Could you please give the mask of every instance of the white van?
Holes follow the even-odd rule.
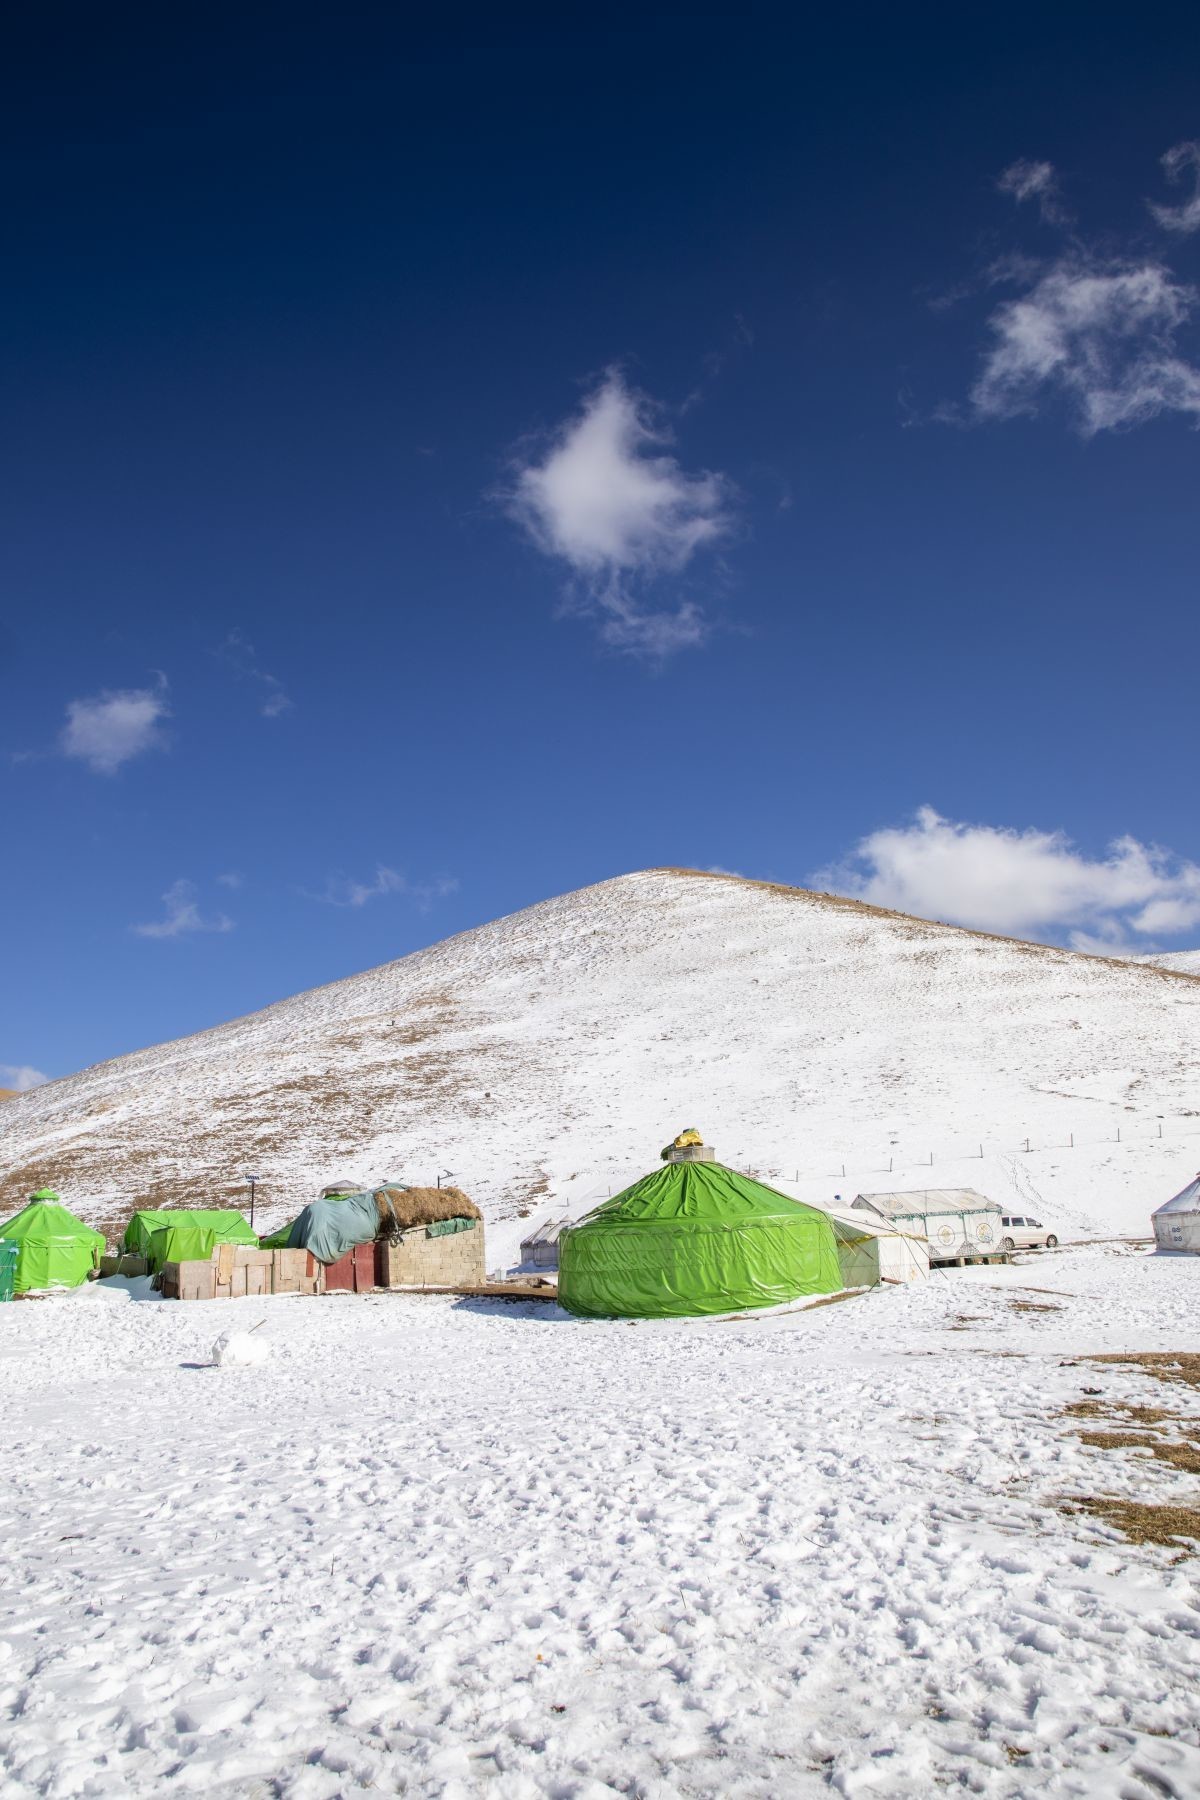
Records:
[[[1059,1239],[1037,1220],[1027,1216],[1001,1216],[1001,1248],[1007,1251],[1043,1247],[1051,1249],[1057,1246]]]

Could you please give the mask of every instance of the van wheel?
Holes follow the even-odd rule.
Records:
[[[1059,1241],[1056,1236],[1052,1234],[1046,1238],[1046,1248],[1051,1249],[1057,1247]]]
[[[1001,1241],[1001,1249],[1007,1252],[1011,1252],[1015,1250],[1015,1241],[1010,1237],[1004,1237]]]

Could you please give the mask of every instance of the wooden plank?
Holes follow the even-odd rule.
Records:
[[[526,1286],[514,1283],[486,1282],[482,1284],[450,1286],[419,1286],[395,1287],[383,1290],[398,1296],[427,1294],[466,1297],[479,1297],[557,1302],[557,1289],[552,1286]]]

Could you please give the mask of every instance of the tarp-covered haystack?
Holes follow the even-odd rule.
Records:
[[[25,1207],[0,1227],[0,1239],[18,1243],[15,1283],[16,1293],[78,1287],[99,1267],[99,1258],[105,1247],[104,1237],[61,1205],[58,1194],[47,1187],[34,1193]]]
[[[146,1257],[151,1267],[157,1271],[167,1262],[208,1259],[217,1243],[237,1243],[257,1246],[258,1238],[240,1212],[235,1209],[197,1209],[175,1208],[162,1210],[142,1209],[132,1215],[122,1238],[122,1250]]]
[[[714,1161],[673,1161],[601,1205],[560,1238],[558,1300],[574,1315],[598,1317],[661,1317],[718,1314],[776,1305],[803,1296],[837,1292],[844,1286],[830,1218]]]
[[[1188,1185],[1151,1215],[1157,1249],[1200,1254],[1200,1173]]]
[[[274,1247],[305,1248],[320,1261],[332,1265],[358,1245],[396,1236],[421,1225],[427,1228],[430,1236],[461,1229],[481,1219],[478,1207],[457,1187],[428,1188],[408,1187],[393,1183],[371,1190],[319,1199],[305,1208],[292,1223],[263,1242]]]

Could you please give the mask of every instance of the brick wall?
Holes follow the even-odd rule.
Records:
[[[456,1286],[477,1284],[485,1279],[484,1231],[481,1223],[476,1223],[472,1229],[433,1238],[427,1237],[423,1227],[408,1232],[392,1243],[382,1242],[378,1245],[377,1278],[384,1287]]]

